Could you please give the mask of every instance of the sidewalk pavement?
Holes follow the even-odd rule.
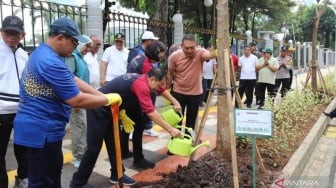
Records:
[[[175,170],[179,164],[184,165],[188,164],[189,157],[184,157],[172,155],[167,155],[166,143],[170,137],[168,133],[155,124],[154,129],[158,132],[159,136],[157,137],[143,136],[143,143],[144,155],[147,160],[157,163],[154,169],[149,169],[141,171],[132,168],[133,158],[130,158],[123,160],[126,169],[125,173],[138,181],[147,182],[156,181],[162,178],[158,173],[167,172],[171,172]],[[93,187],[102,188],[112,187],[108,182],[110,175],[110,166],[105,146],[103,147],[91,176],[89,182]],[[216,116],[217,109],[214,105],[210,109],[205,128],[201,138],[203,141],[210,140],[210,148],[202,147],[196,151],[196,159],[215,148],[216,128],[217,121]],[[68,128],[67,133],[63,141],[64,166],[62,172],[62,187],[68,187],[70,181],[73,173],[77,170],[72,166],[71,141],[71,133]],[[17,165],[13,153],[13,144],[11,140],[6,159],[10,184],[9,187],[13,187],[15,178]],[[200,119],[203,113],[202,109],[199,114]],[[131,142],[129,146],[132,146]]]
[[[136,170],[132,166],[133,159],[131,158],[124,160],[124,165],[126,169],[125,173],[132,177],[138,181],[147,182],[156,181],[162,178],[159,173],[165,173],[175,171],[178,165],[186,165],[189,159],[188,157],[184,157],[172,155],[167,155],[166,143],[169,138],[168,133],[156,125],[154,129],[159,133],[158,137],[143,136],[143,146],[145,158],[152,162],[156,163],[155,169],[149,169],[141,171]],[[103,146],[100,154],[93,172],[90,178],[89,183],[95,187],[106,188],[111,186],[108,182],[110,174],[110,166],[106,150]],[[202,147],[196,151],[196,159],[215,148],[217,120],[217,106],[212,106],[207,117],[206,125],[201,138],[202,141],[210,140],[210,148]],[[70,133],[69,130],[63,141],[64,165],[62,173],[62,187],[68,187],[72,174],[77,170],[72,166],[71,141]],[[10,141],[6,158],[7,162],[7,166],[10,184],[9,187],[13,187],[17,167],[13,152],[13,143]],[[306,74],[298,74],[294,79],[293,88],[298,89],[302,89],[301,83],[305,81]],[[332,144],[336,143],[336,139],[330,141],[329,138],[321,138],[321,143],[323,143],[331,148]],[[320,69],[323,75],[331,72],[329,68],[327,69]],[[200,109],[199,118],[201,118],[204,110]],[[215,104],[216,100],[216,96],[212,99],[212,104]],[[335,152],[333,152],[333,160],[336,161]],[[253,105],[252,108],[256,109],[257,105]],[[327,156],[331,159],[330,155]],[[132,146],[131,142],[129,146]],[[336,166],[333,162],[333,166]]]

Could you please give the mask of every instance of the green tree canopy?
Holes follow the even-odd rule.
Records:
[[[297,22],[297,29],[296,36],[297,34],[297,39],[301,41],[311,41],[312,39],[312,31],[313,19],[316,15],[316,8],[320,8],[321,5],[317,6],[317,5],[313,6],[300,6],[298,10],[295,15]],[[330,42],[334,36],[335,35],[330,35],[335,32],[336,16],[332,10],[330,9],[332,8],[327,8],[326,12],[322,15],[319,25],[318,30],[318,34],[317,39],[319,44],[321,44],[325,47],[328,48],[332,46]]]

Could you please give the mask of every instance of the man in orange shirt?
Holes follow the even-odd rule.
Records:
[[[188,34],[183,37],[181,47],[183,48],[174,52],[170,57],[168,61],[168,66],[167,89],[171,88],[171,94],[177,99],[180,104],[182,108],[183,115],[187,107],[186,116],[186,126],[194,129],[198,112],[200,102],[202,99],[202,80],[203,62],[216,57],[216,51],[211,52],[202,48],[198,48],[194,36]]]

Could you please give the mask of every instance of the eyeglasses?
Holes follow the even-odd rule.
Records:
[[[73,38],[72,36],[64,35],[65,38],[71,40],[71,41],[74,46],[78,46],[78,44],[79,44],[77,39]]]
[[[78,46],[79,43],[78,40],[75,39],[71,37],[70,39],[74,46]]]

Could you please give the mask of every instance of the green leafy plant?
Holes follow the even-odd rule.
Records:
[[[308,87],[303,90],[296,90],[288,92],[284,98],[277,97],[274,103],[272,99],[267,99],[265,105],[265,109],[270,109],[274,111],[273,128],[273,134],[272,138],[264,139],[258,139],[257,142],[263,157],[268,158],[269,166],[275,169],[282,168],[287,162],[289,158],[296,149],[307,134],[315,121],[317,116],[321,114],[321,112],[330,102],[336,94],[336,90],[335,83],[333,83],[333,75],[327,75],[324,79],[327,91],[328,92],[322,93],[322,89],[318,90],[318,92],[314,92]],[[321,84],[319,82],[317,87],[321,88]]]

